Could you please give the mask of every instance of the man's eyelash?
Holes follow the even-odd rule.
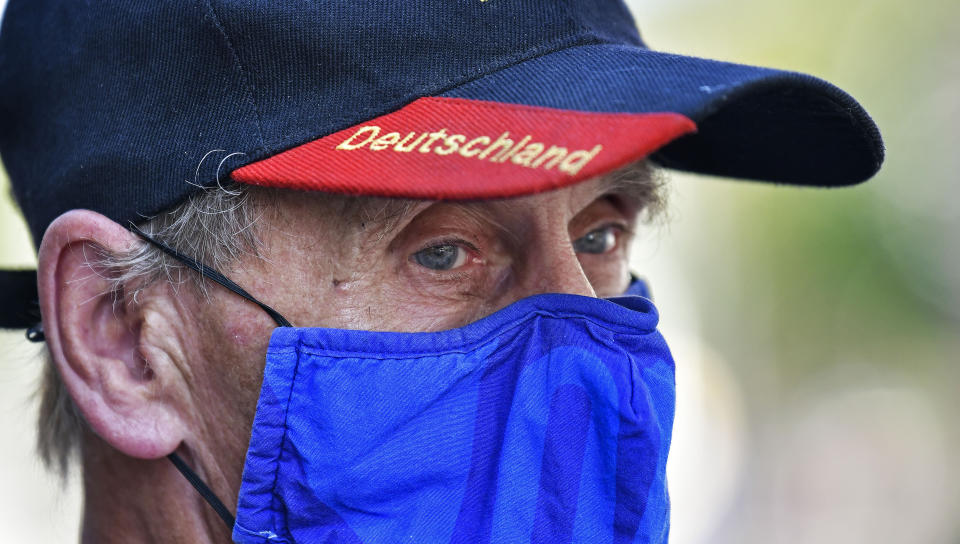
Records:
[[[604,223],[592,228],[584,233],[581,237],[597,231],[600,231],[608,228],[612,228],[616,229],[619,233],[631,235],[635,234],[633,230],[629,225],[623,223],[617,222],[607,222],[609,223]]]
[[[479,251],[479,249],[473,244],[461,238],[444,238],[430,241],[421,247],[414,253],[435,247],[448,245],[459,246],[474,251]]]

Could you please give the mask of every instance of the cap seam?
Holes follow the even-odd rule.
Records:
[[[415,102],[426,99],[445,101],[457,104],[469,103],[474,108],[495,111],[506,109],[529,111],[535,111],[541,115],[550,115],[565,119],[569,112],[573,112],[579,115],[590,116],[619,118],[625,115],[672,115],[688,117],[682,113],[667,110],[633,113],[629,113],[610,111],[592,111],[570,110],[561,108],[510,102],[498,102],[490,100],[466,98],[454,96],[426,96],[413,101]],[[368,120],[373,121],[380,117]]]
[[[436,96],[470,83],[474,81],[519,64],[538,58],[576,47],[609,43],[614,44],[588,32],[579,34],[552,42],[550,48],[541,50],[533,55],[529,53],[537,48],[526,49],[522,55],[513,57],[510,61],[494,66],[487,65],[481,68],[483,71],[472,77],[460,78],[453,82],[453,78],[449,78],[445,81],[446,85],[440,87],[431,94],[421,96]]]
[[[561,4],[563,8],[565,15],[570,23],[578,27],[578,30],[581,32],[589,33],[589,28],[584,24],[582,20],[578,20],[574,18],[571,8],[570,4],[570,0],[562,0]]]
[[[235,68],[239,75],[246,94],[254,113],[254,124],[257,130],[257,136],[260,143],[259,151],[266,152],[266,144],[262,124],[262,115],[255,97],[253,85],[241,60],[239,54],[213,6],[213,0],[204,0],[215,27],[223,38],[232,58]]]

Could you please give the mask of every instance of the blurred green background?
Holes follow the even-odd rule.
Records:
[[[679,398],[676,447],[671,467],[674,501],[674,542],[827,543],[875,542],[960,543],[960,473],[957,469],[960,434],[954,419],[960,411],[960,196],[957,128],[960,114],[960,1],[832,0],[634,0],[631,4],[647,42],[655,49],[813,73],[839,85],[861,101],[881,128],[887,147],[887,160],[878,177],[859,187],[826,191],[777,187],[676,175],[672,217],[667,229],[651,237],[637,256],[640,271],[648,263],[667,339],[672,328],[693,341],[698,364],[712,366],[683,397],[686,361],[677,355]]]
[[[960,543],[960,471],[957,467],[960,433],[953,419],[960,410],[960,197],[956,181],[960,166],[956,132],[960,118],[960,2],[869,0],[630,0],[647,44],[659,50],[809,72],[833,82],[859,99],[881,127],[887,147],[887,161],[878,177],[859,187],[827,191],[779,187],[673,174],[672,206],[667,226],[643,234],[635,252],[634,268],[651,281],[663,319],[662,327],[677,356],[679,398],[676,438],[669,471],[674,502],[672,543]],[[42,542],[70,541],[76,533],[80,505],[75,481],[63,495],[39,468],[31,450],[34,406],[30,396],[39,368],[32,348],[16,334],[0,335],[0,350],[22,362],[0,366],[0,425],[19,437],[2,462],[0,514],[4,527],[24,527],[23,537]],[[7,181],[0,176],[0,266],[30,266],[34,253],[22,222],[8,198]]]

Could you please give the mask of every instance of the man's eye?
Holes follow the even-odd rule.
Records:
[[[616,248],[618,227],[612,225],[608,225],[590,232],[574,241],[572,246],[577,253],[598,254],[604,254]]]
[[[442,271],[454,269],[464,265],[467,259],[467,251],[459,246],[454,244],[442,244],[426,248],[415,253],[412,257],[416,263],[428,269]]]

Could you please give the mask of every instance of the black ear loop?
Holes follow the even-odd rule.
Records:
[[[256,299],[241,287],[217,271],[190,257],[183,254],[148,235],[134,224],[130,222],[129,229],[151,244],[195,271],[263,309],[280,327],[292,327],[289,321],[272,308]],[[223,503],[205,483],[174,451],[167,456],[172,463],[226,524],[232,532],[235,523],[235,518]]]
[[[217,271],[190,257],[183,254],[161,242],[151,237],[134,224],[130,222],[129,229],[148,242],[195,271],[245,299],[257,305],[267,313],[276,323],[280,327],[292,327],[291,323],[274,309],[256,299],[241,287]]]

